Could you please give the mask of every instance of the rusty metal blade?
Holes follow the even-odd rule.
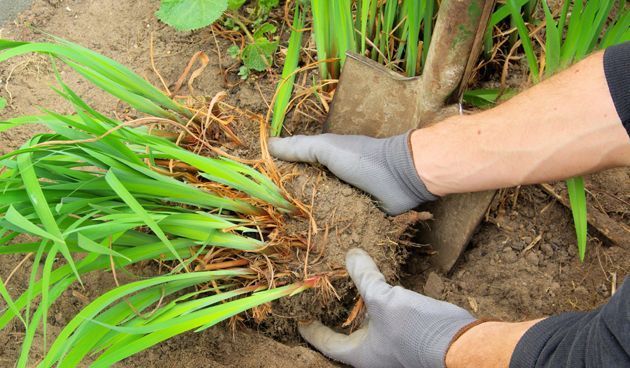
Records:
[[[413,119],[416,113],[420,81],[418,77],[412,78],[402,76],[390,70],[368,58],[349,52],[347,56],[328,116],[324,126],[324,131],[340,134],[360,134],[375,137],[386,137],[402,133],[415,128],[417,124]]]

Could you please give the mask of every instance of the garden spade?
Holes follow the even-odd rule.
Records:
[[[404,133],[412,129],[426,127],[460,111],[458,105],[470,73],[481,51],[482,38],[495,0],[443,0],[439,9],[435,27],[422,75],[418,77],[404,77],[365,57],[352,53],[348,53],[324,129],[325,132],[341,134],[358,134],[376,137],[387,137]],[[495,192],[487,191],[477,193],[446,196],[430,206],[435,219],[428,230],[422,231],[419,241],[430,244],[438,252],[432,259],[444,272],[448,272],[466,246],[487,210]]]

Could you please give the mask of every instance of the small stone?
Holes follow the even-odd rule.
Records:
[[[513,241],[510,245],[514,250],[519,251],[523,250],[525,248],[525,244],[524,242],[520,240]]]
[[[532,237],[528,236],[524,236],[522,239],[525,243],[530,244],[532,241]]]
[[[550,290],[556,290],[560,289],[560,284],[557,282],[552,282],[550,286]]]
[[[475,298],[471,297],[467,297],[470,307],[474,313],[477,313],[479,309],[478,304]]]
[[[527,254],[526,257],[527,262],[531,264],[531,265],[538,266],[540,260],[538,255],[536,253],[532,252],[531,252]]]
[[[557,251],[558,255],[558,259],[564,260],[565,259],[569,257],[568,253],[566,249],[561,248]]]
[[[511,264],[517,261],[518,259],[518,257],[516,253],[510,248],[508,248],[508,252],[504,250],[502,257],[503,261],[506,263]]]
[[[553,248],[550,244],[546,243],[544,243],[540,246],[541,250],[546,257],[551,257],[553,254]]]
[[[441,278],[437,273],[431,272],[428,276],[427,280],[424,286],[424,294],[432,298],[438,299],[441,298],[445,287],[444,283]]]
[[[352,188],[348,187],[346,187],[342,189],[341,192],[342,195],[348,197],[352,195],[353,193],[353,192]]]
[[[585,295],[588,294],[588,290],[583,286],[579,286],[575,288],[574,292],[577,294],[581,294]]]

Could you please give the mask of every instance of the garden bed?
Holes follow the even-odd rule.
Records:
[[[608,300],[615,281],[618,286],[630,269],[630,241],[625,242],[625,248],[610,245],[596,230],[590,229],[587,257],[581,264],[576,256],[575,235],[570,211],[537,185],[500,191],[468,249],[449,275],[441,275],[431,268],[427,248],[408,246],[405,233],[407,225],[419,219],[408,215],[396,219],[388,218],[374,206],[368,197],[340,182],[324,170],[311,166],[279,163],[280,172],[291,177],[286,184],[288,190],[305,204],[314,206],[312,212],[318,231],[311,230],[312,258],[324,251],[326,256],[311,267],[311,272],[343,270],[343,255],[346,249],[356,246],[369,250],[392,283],[400,280],[407,287],[465,307],[478,316],[515,320],[538,317],[569,310],[588,310]],[[179,33],[159,23],[154,17],[157,1],[49,1],[39,0],[15,21],[2,29],[2,38],[30,40],[39,38],[28,25],[81,44],[115,59],[160,85],[149,61],[150,38],[153,32],[156,67],[167,81],[175,81],[193,54],[201,49],[210,56],[210,64],[194,84],[198,91],[209,97],[226,90],[230,104],[264,115],[274,90],[276,79],[270,75],[255,76],[242,83],[233,71],[224,78],[223,70],[234,62],[225,54],[229,43],[213,36],[208,28],[197,32]],[[187,333],[120,363],[120,367],[173,366],[183,367],[214,366],[258,367],[263,366],[331,366],[330,362],[306,347],[295,332],[296,320],[317,317],[338,328],[346,318],[357,296],[346,277],[341,276],[332,282],[340,298],[313,290],[276,303],[271,314],[258,326],[237,324],[235,332],[225,323],[199,334]],[[56,84],[48,60],[41,56],[27,56],[0,66],[0,95],[11,101],[0,117],[37,113],[39,107],[55,107],[59,99],[48,86]],[[587,187],[598,207],[629,230],[630,169],[619,169],[587,177]],[[86,288],[75,286],[61,298],[50,313],[49,329],[53,334],[93,298],[116,285],[110,273],[93,274],[85,280]],[[71,73],[64,73],[63,79],[101,112],[124,114],[114,100]],[[21,328],[15,323],[0,333],[0,364],[14,364],[19,353]],[[257,123],[242,121],[238,127],[247,145],[236,152],[244,157],[258,155]],[[30,126],[0,134],[0,153],[16,148],[36,131]],[[319,131],[321,124],[297,116],[286,123],[290,132]],[[30,268],[28,261],[12,276],[9,289],[13,294],[22,290],[28,281]],[[297,237],[309,238],[307,221],[291,220],[287,225]],[[1,276],[4,280],[21,259],[3,256]],[[155,267],[149,263],[132,271],[138,275],[151,275]],[[397,265],[411,253],[401,271]]]

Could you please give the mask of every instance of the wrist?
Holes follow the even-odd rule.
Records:
[[[383,148],[383,155],[386,159],[387,165],[391,175],[409,198],[413,198],[417,205],[428,201],[432,201],[438,198],[431,192],[426,187],[416,169],[413,155],[411,147],[410,138],[413,131],[404,134],[388,138],[385,142]]]
[[[480,146],[477,135],[472,133],[474,119],[470,119],[471,116],[457,116],[448,118],[437,124],[425,128],[414,130],[409,137],[409,144],[416,171],[429,191],[440,197],[451,194],[470,192],[469,188],[465,187],[468,181],[466,177],[468,174],[470,150]]]
[[[483,322],[468,329],[458,337],[456,336],[447,351],[445,358],[446,368],[473,367],[508,367],[515,347],[526,331],[542,319],[515,323],[503,322]]]

